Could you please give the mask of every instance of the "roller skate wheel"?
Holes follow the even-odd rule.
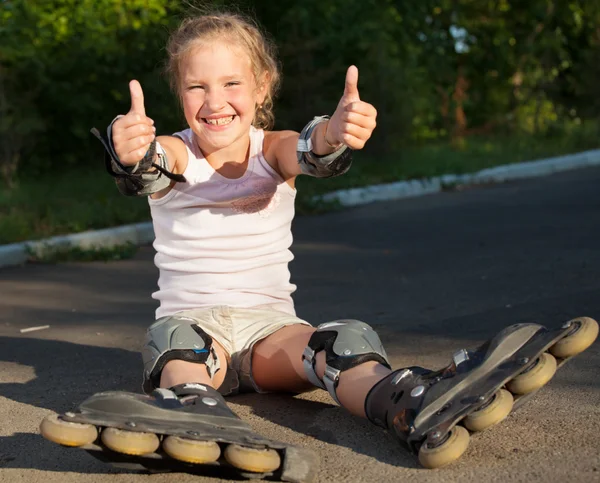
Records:
[[[154,452],[158,449],[160,443],[158,438],[154,433],[135,432],[123,430],[115,428],[106,428],[101,433],[101,439],[106,447],[116,452],[131,455],[142,455]]]
[[[46,416],[40,425],[40,431],[43,437],[53,442],[66,446],[77,447],[92,443],[96,440],[98,433],[96,427],[90,424],[85,424],[70,422],[60,419],[56,413]]]
[[[419,451],[418,458],[421,465],[426,468],[431,469],[442,467],[455,461],[460,458],[467,448],[469,443],[469,433],[463,426],[455,426],[451,431],[444,442],[436,446],[431,446],[426,443],[422,444]]]
[[[197,464],[211,463],[219,459],[221,453],[219,445],[213,441],[201,441],[175,436],[168,436],[163,442],[162,446],[165,452],[171,457],[180,461]]]
[[[550,353],[542,353],[538,359],[537,363],[530,369],[518,375],[506,384],[507,389],[514,394],[519,394],[521,395],[530,393],[539,389],[547,383],[552,378],[556,371],[557,367],[556,359]]]
[[[578,354],[590,347],[597,337],[599,332],[599,328],[598,324],[594,319],[587,317],[582,317],[568,321],[572,324],[577,324],[578,326],[575,331],[555,343],[549,350],[554,356],[563,359],[569,358]]]
[[[227,462],[239,469],[252,472],[263,473],[274,471],[281,465],[281,459],[279,455],[275,450],[269,449],[261,449],[245,447],[234,444],[230,444],[225,450],[224,455]]]
[[[514,401],[511,392],[500,388],[494,395],[492,400],[486,405],[470,414],[464,419],[463,423],[466,428],[472,431],[482,431],[498,423],[507,417],[512,409]]]

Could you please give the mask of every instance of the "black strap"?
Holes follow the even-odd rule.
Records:
[[[104,138],[96,128],[92,128],[91,132],[102,144],[105,150],[105,166],[109,174],[116,178],[125,178],[135,186],[138,190],[142,189],[144,185],[141,179],[141,173],[131,173],[132,167],[123,166],[117,158],[116,154],[110,145],[109,141]],[[153,167],[168,178],[176,182],[186,182],[186,178],[182,175],[173,173],[153,162],[149,165]],[[155,143],[152,143],[148,152],[145,157],[153,158],[155,149]],[[113,163],[119,168],[117,172],[114,170]]]

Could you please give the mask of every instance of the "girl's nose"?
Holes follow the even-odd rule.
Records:
[[[226,102],[223,93],[219,90],[210,90],[206,95],[205,99],[205,103],[209,108],[212,112],[217,112],[221,110],[225,107]]]

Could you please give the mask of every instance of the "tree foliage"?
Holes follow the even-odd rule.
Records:
[[[595,0],[423,0],[411,2],[396,0],[279,0],[241,0],[236,7],[255,16],[278,46],[285,79],[276,110],[279,128],[300,129],[313,115],[332,112],[342,92],[346,66],[356,64],[360,70],[359,87],[362,96],[379,110],[379,125],[369,149],[379,152],[396,152],[406,145],[442,138],[459,141],[476,132],[549,134],[572,123],[597,118],[600,106],[595,90],[600,68],[600,4]],[[106,126],[115,115],[128,109],[128,79],[137,78],[144,87],[148,111],[165,133],[183,126],[179,108],[162,73],[167,35],[186,11],[177,0],[0,0],[0,172],[6,180],[14,179],[17,169],[30,176],[71,165],[88,167],[98,163],[99,147],[88,132],[92,126]],[[210,5],[233,7],[228,1],[214,1]]]

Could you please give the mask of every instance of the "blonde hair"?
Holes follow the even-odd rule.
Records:
[[[166,71],[170,78],[171,87],[180,98],[181,74],[181,64],[191,52],[201,45],[212,41],[226,39],[235,43],[246,50],[250,58],[252,69],[256,83],[267,82],[267,92],[262,106],[257,106],[252,124],[257,128],[268,129],[272,128],[274,123],[273,100],[280,83],[280,72],[275,53],[275,46],[261,31],[257,24],[247,17],[240,14],[216,12],[184,19],[177,29],[172,33],[167,45],[168,60]]]

